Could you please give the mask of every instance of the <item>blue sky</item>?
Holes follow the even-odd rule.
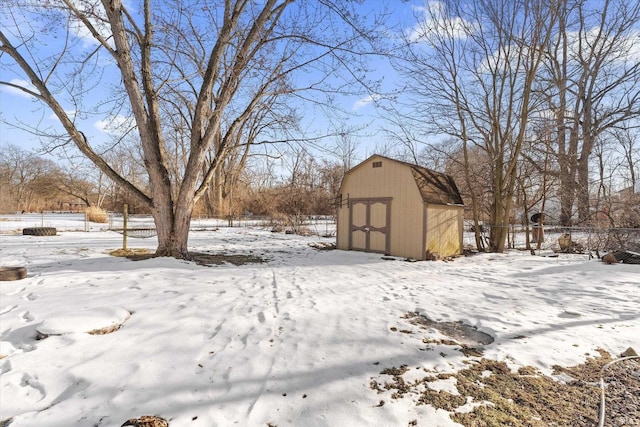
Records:
[[[316,106],[310,105],[301,106],[299,111],[305,136],[312,137],[337,131],[340,126],[362,128],[357,134],[352,136],[352,141],[358,146],[359,160],[371,154],[379,147],[385,145],[389,138],[384,129],[391,126],[385,119],[384,113],[377,109],[374,101],[384,102],[384,94],[398,89],[402,85],[402,81],[386,59],[380,57],[368,56],[371,72],[369,76],[373,79],[381,79],[382,83],[379,91],[371,93],[362,88],[358,92],[336,97],[336,102],[342,109],[341,119],[327,117],[323,111]],[[22,92],[0,85],[0,118],[8,123],[0,122],[0,148],[6,144],[13,144],[28,149],[39,149],[41,145],[41,138],[21,128],[21,123],[28,125],[38,124],[42,128],[55,127],[58,121],[49,109]],[[439,3],[435,1],[417,0],[412,2],[400,0],[367,0],[360,6],[362,14],[385,7],[388,9],[389,42],[393,43],[393,38],[400,30],[410,33],[416,26],[418,18],[426,7],[437,8]],[[109,123],[113,118],[116,124],[125,118],[107,115],[108,108],[103,107],[89,116],[81,118],[80,129],[93,141],[107,143],[114,135],[109,129]],[[99,66],[95,75],[100,77],[100,85],[93,88],[88,93],[96,99],[102,99],[113,91],[113,85],[118,85],[120,77],[118,73],[111,75],[101,75]],[[24,84],[24,75],[13,68],[2,67],[0,71],[0,80]],[[83,34],[71,28],[77,47],[91,46]],[[62,44],[63,38],[47,37],[48,49],[54,50]],[[6,11],[0,14],[0,22],[4,28],[8,23],[8,16]],[[337,140],[328,139],[324,142],[330,148],[337,144]],[[0,57],[0,64],[5,64],[8,59]],[[63,106],[71,111],[73,107],[69,104]],[[32,23],[25,22],[26,27]],[[327,152],[316,151],[323,154]]]
[[[25,129],[36,122],[41,129],[53,128],[57,130],[61,129],[58,120],[48,108],[20,90],[0,85],[0,147],[10,143],[26,149],[40,150],[43,140],[39,137]],[[373,103],[381,96],[376,93],[369,93],[363,88],[361,92],[337,97],[337,103],[344,112],[344,125],[365,128],[354,139],[363,152],[362,156],[368,155],[385,136],[382,131],[383,123]],[[109,123],[113,118],[117,124],[123,117],[111,117],[101,111],[81,119],[79,128],[92,140],[106,142],[110,139]],[[303,119],[302,127],[309,133],[321,133],[329,130],[328,128],[343,125],[329,118],[316,108],[310,107],[300,112]],[[382,79],[382,91],[393,90],[397,84],[395,74],[387,60],[371,56],[369,60],[372,71],[370,77]],[[387,7],[392,11],[388,25],[398,28],[398,22],[405,20],[413,20],[414,7],[410,3],[402,1],[390,1]],[[88,95],[100,100],[111,92],[111,84],[118,84],[119,75],[106,76],[101,74],[101,84],[88,92]],[[10,82],[28,87],[23,73],[15,68],[2,67],[0,71],[0,80]],[[363,14],[383,4],[376,0],[368,0],[361,6]],[[87,47],[89,42],[77,31],[71,28],[78,46]],[[47,48],[54,51],[64,40],[51,37],[46,41],[50,44]],[[63,105],[65,109],[73,110],[72,105]],[[1,59],[2,63],[7,63],[7,59]],[[5,15],[3,24],[7,23]],[[330,146],[332,141],[327,141]]]

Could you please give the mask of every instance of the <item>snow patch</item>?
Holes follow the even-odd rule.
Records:
[[[46,319],[36,328],[37,332],[45,336],[71,334],[72,333],[89,333],[98,334],[111,332],[115,328],[119,328],[130,316],[130,312],[121,307],[97,307],[99,308],[87,309],[75,312],[69,312],[50,317]]]
[[[12,426],[66,426],[121,425],[126,419],[149,413],[164,417],[177,426],[245,425],[356,426],[405,426],[417,419],[418,425],[455,426],[447,411],[416,403],[416,395],[397,400],[371,389],[371,379],[393,381],[379,373],[387,367],[411,366],[410,380],[434,373],[453,373],[468,366],[468,358],[453,346],[434,342],[452,338],[432,325],[424,329],[401,318],[408,312],[426,313],[434,322],[449,322],[454,332],[460,332],[460,321],[496,338],[482,347],[484,358],[506,362],[513,371],[529,365],[546,375],[554,365],[575,366],[601,348],[614,355],[637,345],[640,328],[637,266],[622,264],[612,267],[582,255],[560,254],[554,259],[514,251],[499,255],[481,254],[448,262],[388,262],[376,254],[311,248],[309,243],[333,240],[282,234],[258,229],[221,227],[218,231],[191,231],[189,242],[191,251],[236,255],[251,254],[267,261],[261,264],[223,265],[212,268],[166,257],[133,262],[106,254],[122,245],[122,235],[108,231],[60,232],[54,241],[42,236],[0,235],[0,260],[26,266],[31,273],[16,286],[0,286],[0,363],[0,420],[13,419]],[[86,335],[90,331],[120,324],[134,313],[119,332],[102,336]],[[131,240],[135,247],[155,250],[157,238]],[[455,384],[444,381],[434,386],[452,392]],[[44,340],[36,340],[36,330],[54,335]]]

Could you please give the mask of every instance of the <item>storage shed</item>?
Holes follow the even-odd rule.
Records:
[[[337,202],[337,249],[354,250],[382,253],[395,256],[425,260],[437,255],[444,257],[463,253],[463,202],[453,177],[418,166],[378,155],[374,155],[345,173]]]

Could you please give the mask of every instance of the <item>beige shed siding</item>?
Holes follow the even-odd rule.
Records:
[[[336,243],[337,249],[348,250],[349,234],[348,236],[349,220],[349,208],[347,202],[347,198],[346,194],[341,194],[342,199],[337,211]],[[347,178],[345,177],[342,184],[343,188],[346,182]]]
[[[426,217],[427,227],[427,235],[426,250],[432,253],[436,253],[442,256],[450,256],[462,253],[462,220],[463,208],[458,208],[449,206],[435,205],[428,205]]]
[[[387,225],[387,205],[384,203],[374,203],[370,205],[370,225],[375,228],[385,228]],[[371,231],[370,233],[370,250],[378,252],[386,252],[386,241],[387,233]]]
[[[366,205],[359,203],[353,206],[353,210],[351,220],[355,224],[364,224],[366,217]],[[353,233],[352,239],[351,243],[354,249],[364,250],[366,241],[366,233],[358,231]],[[347,224],[349,221],[349,213],[347,208],[346,216]],[[347,234],[347,240],[349,237]]]
[[[445,175],[409,164],[375,155],[347,173],[341,185],[341,204],[338,210],[337,247],[346,250],[350,249],[386,252],[392,255],[418,259],[425,259],[426,250],[444,256],[449,256],[462,253],[462,237],[463,211],[462,200],[452,179]],[[352,220],[356,229],[351,237],[349,200],[353,204]],[[386,236],[389,235],[389,251],[384,250]],[[383,233],[381,227],[385,228],[387,234]]]
[[[399,163],[374,157],[359,166],[345,177],[342,186],[342,206],[338,212],[337,247],[341,249],[348,249],[349,239],[349,213],[348,198],[366,199],[371,198],[392,197],[390,215],[391,219],[390,230],[390,252],[397,256],[402,256],[423,259],[423,242],[421,238],[415,239],[423,234],[423,202],[410,169]],[[382,161],[382,167],[372,168],[373,161]]]

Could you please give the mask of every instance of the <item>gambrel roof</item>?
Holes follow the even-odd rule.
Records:
[[[410,165],[415,180],[424,202],[429,204],[452,205],[464,205],[463,201],[455,182],[451,176],[422,167],[415,165]]]
[[[456,205],[463,206],[464,203],[453,178],[449,175],[431,170],[421,166],[397,160],[376,154],[370,157],[359,165],[350,170],[347,174],[367,163],[371,160],[375,158],[400,164],[410,169],[423,200],[426,204],[445,205]]]

